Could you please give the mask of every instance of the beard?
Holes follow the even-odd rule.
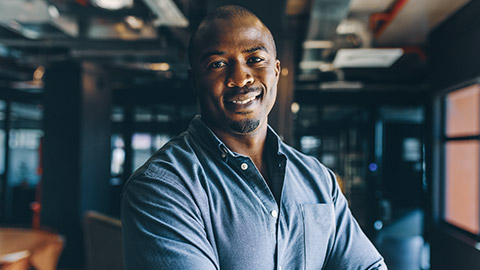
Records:
[[[245,119],[247,120],[238,121],[230,123],[230,128],[237,132],[244,134],[249,133],[257,129],[260,124],[260,120],[256,119]]]

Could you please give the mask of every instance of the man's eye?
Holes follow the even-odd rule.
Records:
[[[226,63],[222,61],[217,61],[212,63],[208,66],[208,67],[212,69],[215,69],[220,68],[226,66]]]
[[[249,58],[247,62],[250,63],[256,63],[264,61],[264,59],[259,57],[253,57]]]

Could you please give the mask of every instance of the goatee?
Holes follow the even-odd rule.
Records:
[[[230,125],[231,128],[235,131],[241,133],[249,133],[255,130],[259,126],[260,122],[260,120],[254,119],[247,119],[249,120],[244,120],[236,122],[232,122]]]

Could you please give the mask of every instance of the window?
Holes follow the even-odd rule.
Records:
[[[480,213],[479,188],[480,176],[479,172],[480,150],[480,84],[475,84],[452,91],[443,96],[444,124],[441,145],[443,149],[443,166],[441,166],[444,180],[443,191],[443,220],[449,224],[461,229],[472,234],[479,235],[480,229]]]

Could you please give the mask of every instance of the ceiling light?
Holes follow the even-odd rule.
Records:
[[[320,89],[325,90],[351,90],[362,89],[363,87],[363,83],[361,82],[338,81],[333,81],[331,82],[324,82],[320,84]]]
[[[327,64],[327,62],[321,61],[303,61],[299,63],[300,70],[301,69],[319,69],[321,65],[326,64]]]
[[[127,16],[126,18],[125,16],[125,21],[129,27],[135,30],[137,30],[141,29],[144,25],[144,23],[142,19],[134,16]]]
[[[333,64],[331,63],[321,63],[318,68],[319,68],[320,71],[325,72],[329,72],[334,70],[335,68]]]
[[[291,105],[291,109],[292,113],[296,114],[297,113],[298,113],[300,109],[300,105],[296,102],[293,102]]]
[[[355,33],[359,31],[358,26],[350,21],[346,21],[339,24],[336,29],[336,33],[339,35],[342,35]]]
[[[333,47],[333,42],[328,40],[308,40],[303,43],[303,47],[306,49],[328,49]]]
[[[128,8],[133,6],[133,0],[91,0],[94,5],[101,8],[106,9],[113,10],[117,10],[125,8]]]
[[[53,5],[49,5],[48,10],[49,15],[54,18],[58,18],[60,15],[60,14],[57,8]]]
[[[149,63],[151,64],[147,64],[147,68],[153,71],[168,71],[170,69],[170,65],[167,63]]]
[[[34,72],[33,75],[33,79],[36,80],[41,80],[43,77],[45,73],[45,67],[43,66],[38,66]]]
[[[392,49],[341,49],[336,53],[335,59],[333,63],[336,68],[387,68],[394,64],[403,54],[403,50],[399,48],[394,48]]]

